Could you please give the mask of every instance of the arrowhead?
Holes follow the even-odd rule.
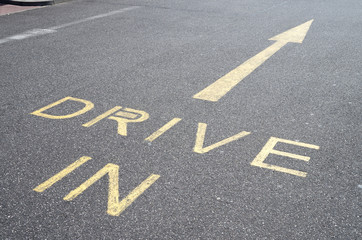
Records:
[[[287,42],[302,43],[313,21],[313,19],[309,21],[302,24],[298,26],[288,30],[269,39],[270,40],[280,41]]]

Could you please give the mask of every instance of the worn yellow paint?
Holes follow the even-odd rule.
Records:
[[[68,96],[55,102],[50,104],[31,113],[30,114],[46,118],[53,119],[65,119],[70,118],[83,114],[88,111],[94,108],[94,104],[91,102],[87,100],[76,98]],[[82,109],[71,114],[63,115],[52,115],[44,113],[43,112],[66,101],[70,101],[68,100],[80,102],[85,104],[85,107]]]
[[[314,149],[319,149],[319,146],[310,144],[283,139],[272,137],[271,137],[259,153],[251,163],[252,166],[256,166],[273,170],[290,174],[302,177],[306,177],[308,173],[300,171],[282,167],[265,163],[264,164],[264,160],[268,157],[269,154],[274,154],[287,157],[301,160],[305,161],[309,161],[310,157],[279,151],[274,149],[275,145],[279,142],[285,143],[298,146]]]
[[[250,132],[243,131],[237,134],[218,142],[211,145],[207,147],[203,147],[205,136],[207,125],[206,123],[199,123],[198,125],[198,129],[197,131],[195,144],[194,148],[194,152],[202,154],[210,151],[211,150],[241,138],[250,134]]]
[[[121,109],[123,107],[119,106],[115,106],[115,107],[98,116],[97,117],[82,125],[82,126],[87,127],[89,127],[100,121],[105,118],[109,116],[115,112]]]
[[[78,187],[72,191],[63,199],[67,201],[71,201],[79,195],[94,183],[104,176],[104,175],[108,174],[109,178],[108,203],[107,212],[109,215],[116,216],[120,215],[122,212],[148,188],[161,176],[154,174],[151,175],[137,187],[125,198],[119,203],[119,166],[114,164],[109,163],[90,178]]]
[[[159,129],[153,133],[148,137],[144,140],[147,141],[152,142],[164,133],[175,125],[180,121],[183,119],[179,118],[173,118],[172,120],[167,123]]]
[[[46,189],[50,187],[54,184],[59,181],[67,175],[83,164],[91,159],[91,157],[85,156],[83,156],[73,163],[55,175],[39,185],[35,188],[33,190],[37,192],[42,192],[46,190]]]
[[[216,81],[204,89],[193,96],[193,98],[207,101],[211,101],[216,102],[246,77],[262,64],[274,54],[289,42],[298,43],[302,43],[313,21],[311,20],[287,31],[268,39],[276,41],[276,42],[264,50],[248,60],[239,66]]]
[[[127,125],[128,123],[141,122],[146,120],[149,118],[149,114],[146,112],[140,110],[136,110],[131,108],[123,108],[120,106],[116,106],[86,123],[81,126],[88,127],[89,127],[102,120],[106,118],[108,119],[117,121],[118,124],[117,133],[123,136],[127,136]],[[113,114],[116,116],[109,116]],[[123,118],[125,117],[130,117],[128,118]],[[139,118],[134,118],[134,117],[138,117]],[[118,110],[123,109],[120,111]],[[131,118],[133,119],[128,119]]]
[[[129,206],[146,190],[160,177],[160,175],[152,174],[137,187],[126,197],[118,204],[115,201],[112,207],[108,208],[107,213],[110,215],[114,216],[118,216]]]
[[[136,118],[138,116],[139,115],[135,114],[128,112],[127,112],[120,111],[115,114],[116,115],[122,117],[124,117],[132,119]]]
[[[286,152],[275,150],[274,149],[269,152],[272,154],[288,157],[291,158],[299,159],[307,162],[310,160],[310,157],[294,154]]]
[[[69,194],[64,197],[64,200],[69,201],[73,200],[75,198],[88,188],[90,186],[101,178],[108,173],[109,177],[109,195],[110,197],[112,192],[112,194],[116,191],[118,191],[119,166],[114,164],[109,163],[90,178],[78,187],[70,192]]]
[[[113,120],[117,121],[118,125],[118,131],[117,129],[118,134],[122,135],[123,136],[127,136],[127,124],[129,123],[142,122],[148,119],[149,118],[149,114],[146,112],[129,108],[125,108],[124,111],[128,112],[132,112],[138,114],[139,118],[135,119],[128,119],[119,117],[111,116],[107,118]]]

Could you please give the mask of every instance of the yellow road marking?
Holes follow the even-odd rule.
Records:
[[[73,200],[75,198],[88,188],[90,186],[101,178],[108,173],[109,177],[109,196],[111,196],[112,191],[112,195],[116,189],[118,192],[118,182],[119,170],[119,166],[114,164],[109,163],[95,174],[78,187],[70,192],[69,194],[64,197],[64,200],[69,201]],[[118,200],[118,196],[117,194],[117,198]]]
[[[61,171],[57,174],[47,180],[39,185],[35,188],[33,190],[37,192],[42,192],[63,178],[70,173],[83,164],[93,158],[87,156],[83,156],[73,163]]]
[[[136,118],[136,117],[139,115],[135,114],[128,112],[126,112],[120,111],[114,114],[117,116],[124,117],[132,119]]]
[[[216,102],[246,77],[262,64],[274,54],[289,42],[302,43],[313,21],[311,20],[307,22],[289,30],[269,39],[270,40],[275,40],[276,42],[264,50],[248,60],[207,87],[198,93],[193,96],[193,98],[207,101],[211,101]]]
[[[275,150],[274,149],[269,152],[272,154],[288,157],[291,158],[293,158],[301,160],[308,162],[310,159],[310,157],[294,154],[286,152]]]
[[[231,142],[241,138],[250,134],[250,132],[247,132],[243,131],[237,134],[218,142],[207,147],[203,147],[207,125],[206,123],[199,123],[195,141],[194,152],[202,154],[207,152],[211,150]]]
[[[123,136],[127,136],[127,124],[130,123],[141,122],[146,120],[150,117],[148,113],[143,111],[130,108],[123,108],[119,106],[116,106],[86,123],[81,126],[88,127],[89,127],[102,120],[106,118],[108,119],[117,121],[118,125],[117,129],[117,133]],[[116,116],[109,116],[114,113],[115,113]],[[117,111],[121,109],[123,109],[121,111],[117,112]],[[115,117],[117,116],[124,116],[122,117]],[[135,118],[133,117],[138,117],[139,115],[139,118]],[[123,117],[127,117],[127,118],[123,118]]]
[[[113,205],[107,212],[110,215],[117,216],[119,215],[129,206],[146,190],[160,177],[160,175],[152,174],[137,187],[126,197],[118,204],[115,202]]]
[[[118,124],[117,133],[123,136],[127,136],[127,124],[129,123],[142,122],[148,119],[149,118],[149,114],[148,113],[143,111],[130,108],[121,109],[127,112],[131,112],[136,113],[139,118],[135,119],[128,119],[119,117],[111,116],[107,118],[113,120],[117,121]],[[118,113],[114,114],[117,115],[117,114]]]
[[[123,107],[119,106],[117,106],[113,108],[100,115],[86,123],[81,126],[88,127],[89,127],[100,121],[105,118],[117,111],[121,109]]]
[[[94,106],[95,105],[91,102],[83,99],[75,98],[69,96],[67,97],[66,97],[37,110],[31,113],[30,114],[46,118],[53,119],[65,119],[70,118],[83,114],[88,111],[92,109]],[[85,107],[82,109],[78,111],[71,114],[65,115],[52,115],[44,113],[43,112],[47,110],[68,100],[70,100],[80,102],[85,104]]]
[[[251,163],[252,166],[257,166],[263,168],[269,169],[294,175],[301,177],[306,177],[308,173],[300,171],[282,167],[265,163],[264,164],[264,160],[268,157],[269,154],[274,154],[288,157],[305,161],[309,161],[310,157],[279,151],[274,149],[275,145],[279,142],[295,145],[308,148],[315,149],[319,150],[319,146],[305,143],[292,141],[290,140],[271,137],[259,153]]]
[[[147,141],[151,142],[153,141],[163,134],[165,132],[175,125],[180,121],[183,120],[180,118],[174,118],[163,126],[158,130],[153,133],[148,137],[144,140]]]
[[[109,179],[108,203],[107,214],[114,216],[118,216],[135,200],[148,188],[160,177],[160,175],[152,174],[137,187],[125,198],[119,203],[119,166],[114,164],[109,163],[90,178],[78,187],[65,196],[63,200],[70,201],[74,199],[94,183],[108,173]]]

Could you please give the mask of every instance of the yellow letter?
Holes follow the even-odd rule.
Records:
[[[100,115],[86,123],[81,126],[88,127],[89,127],[93,125],[101,120],[105,118],[122,108],[123,107],[117,106],[113,108]]]
[[[133,109],[129,108],[125,108],[124,111],[121,111],[114,114],[117,116],[121,116],[119,117],[111,116],[107,118],[118,122],[118,134],[122,135],[123,136],[127,136],[127,123],[134,122],[141,122],[146,120],[149,118],[149,114],[143,111]]]
[[[129,108],[124,108],[123,110],[121,106],[116,106],[86,123],[81,126],[88,127],[89,127],[102,120],[103,119],[107,118],[108,119],[117,121],[118,125],[118,129],[117,130],[118,134],[122,135],[123,136],[127,136],[127,123],[134,122],[141,122],[146,120],[149,118],[149,114],[143,111]],[[109,116],[114,113],[115,116]],[[119,110],[122,109],[121,111],[117,112],[115,112]]]
[[[114,164],[109,163],[77,188],[64,197],[64,200],[69,201],[73,200],[90,186],[101,178],[108,173],[109,179],[108,201],[107,214],[114,216],[118,216],[135,200],[148,188],[161,176],[152,174],[136,188],[125,198],[119,203],[119,166]]]
[[[91,159],[91,157],[85,156],[82,157],[67,167],[55,175],[33,189],[34,191],[38,192],[42,192],[53,185],[54,184],[59,181],[67,175],[86,162]]]
[[[91,102],[86,100],[70,97],[68,96],[44,107],[31,113],[31,114],[39,116],[46,118],[53,119],[65,119],[70,118],[83,114],[88,111],[92,109],[94,106],[95,105]],[[78,111],[71,114],[65,115],[52,115],[44,113],[43,112],[47,110],[68,100],[77,101],[85,104],[85,107],[82,109]]]
[[[181,118],[174,118],[163,126],[158,130],[156,131],[144,140],[147,141],[152,142],[164,133],[175,125],[180,121],[181,121]]]
[[[271,137],[260,152],[251,163],[252,166],[256,166],[286,173],[302,177],[306,177],[307,173],[305,172],[299,171],[278,166],[264,163],[264,161],[267,157],[270,154],[274,154],[282,156],[288,157],[305,161],[309,161],[310,157],[299,155],[281,151],[275,150],[273,149],[278,142],[282,142],[285,143],[299,146],[314,149],[319,149],[319,146],[314,145],[305,143],[297,142],[289,140],[272,137]]]
[[[250,132],[247,132],[243,131],[237,134],[223,140],[204,148],[203,145],[206,131],[207,125],[206,123],[199,123],[198,126],[198,130],[196,135],[196,139],[194,148],[194,152],[202,154],[207,152],[213,149],[221,146],[241,138],[250,134]]]

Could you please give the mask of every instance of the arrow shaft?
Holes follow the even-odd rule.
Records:
[[[251,73],[268,59],[280,49],[287,44],[287,41],[278,41],[273,44],[251,58],[246,61],[242,64],[213,83],[204,89],[193,96],[193,98],[199,99],[207,101],[211,101],[216,102]]]

